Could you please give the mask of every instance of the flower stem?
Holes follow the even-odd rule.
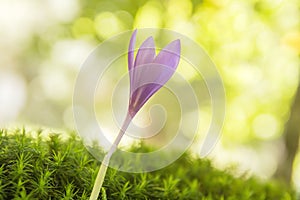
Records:
[[[102,162],[95,181],[92,192],[90,198],[90,200],[97,200],[98,197],[103,183],[104,181],[105,176],[110,159],[113,153],[116,151],[117,147],[121,140],[132,119],[129,113],[127,113],[126,117],[120,130],[119,133],[114,142],[110,148],[108,152],[105,156]]]
[[[106,162],[102,162],[102,163],[98,172],[93,188],[90,198],[90,200],[97,200],[98,196],[104,180],[107,169],[108,166],[104,163]],[[106,157],[106,155],[104,159],[108,158]]]

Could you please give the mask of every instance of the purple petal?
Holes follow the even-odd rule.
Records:
[[[129,112],[131,117],[133,118],[135,115],[148,100],[151,96],[162,86],[155,84],[148,84],[140,87],[136,90],[134,92],[130,99],[129,106]],[[158,89],[154,89],[157,88],[159,88]]]
[[[168,81],[175,71],[175,69],[169,67],[164,65],[153,63],[152,63],[144,65],[138,66],[133,69],[135,76],[140,78],[136,79],[135,80],[131,86],[130,99],[129,109],[132,117],[136,114],[143,105],[147,102],[150,97],[154,94]]]
[[[150,37],[143,43],[138,53],[136,58],[134,67],[137,68],[138,66],[142,67],[142,65],[147,65],[142,68],[142,70],[133,70],[134,78],[132,83],[133,87],[137,85],[141,86],[141,83],[146,81],[151,80],[151,81],[147,83],[157,83],[163,85],[168,81],[175,71],[178,65],[180,58],[180,40],[176,40],[170,43],[163,49],[161,51],[156,57],[152,63],[151,59],[155,54],[154,45],[152,49],[152,46],[154,43],[153,39],[154,38]],[[146,55],[142,55],[141,62],[139,62],[138,56],[144,53],[144,51]],[[142,49],[148,46],[148,48],[144,50]],[[134,91],[137,88],[133,88]]]
[[[160,53],[155,57],[155,48],[153,39],[154,38],[150,37],[146,40],[145,40],[139,49],[133,66],[130,72],[130,93],[129,112],[132,118],[134,116],[148,100],[151,96],[157,92],[171,77],[174,73],[178,65],[180,58],[180,53],[181,49],[180,44],[180,40],[176,40],[170,43],[162,49]]]
[[[128,67],[129,71],[133,68],[134,64],[134,50],[136,39],[137,30],[135,30],[132,35],[130,41],[128,51]]]
[[[180,57],[180,51],[181,47],[180,44],[180,40],[175,40],[167,45],[166,47],[162,49],[160,53],[158,54],[153,63],[151,68],[145,69],[143,75],[145,76],[140,79],[140,80],[152,78],[152,87],[148,94],[144,94],[143,97],[147,100],[165,84],[171,77],[174,73],[179,63]],[[146,83],[140,83],[140,85],[144,85]]]
[[[151,63],[153,62],[155,55],[155,46],[154,42],[153,37],[149,37],[143,42],[138,51],[136,57],[134,65],[135,67],[141,65]]]
[[[134,70],[137,66],[141,66],[153,62],[155,55],[155,46],[154,41],[152,37],[149,37],[143,42],[138,51],[135,59],[133,68],[129,71],[130,79],[130,86],[131,84],[130,90],[130,94],[132,94],[132,88],[135,82],[141,79],[144,73],[148,73],[146,72],[140,73],[136,73],[137,71],[141,71],[139,70]]]
[[[181,49],[180,45],[180,41],[179,39],[170,43],[162,49],[155,59],[154,62],[160,64],[165,65],[172,68],[176,69],[178,65],[180,58],[180,53]]]

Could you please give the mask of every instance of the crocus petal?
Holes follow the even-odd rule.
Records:
[[[140,80],[142,78],[141,75],[142,75],[146,72],[140,73],[135,73],[138,71],[134,69],[138,66],[141,66],[153,62],[155,55],[155,46],[154,42],[153,37],[149,37],[143,42],[138,51],[134,62],[134,66],[129,72],[131,88],[130,89],[130,93],[131,95],[133,90],[132,87],[136,81]]]
[[[147,84],[149,85],[144,85],[140,87],[136,90],[134,92],[130,99],[129,106],[129,113],[132,118],[136,115],[136,114],[141,108],[155,92],[152,92],[154,87],[156,87],[156,84]]]
[[[146,65],[142,70],[133,70],[134,77],[133,80],[132,85],[134,84],[139,86],[144,85],[141,83],[150,80],[148,83],[157,83],[163,85],[168,81],[176,69],[178,65],[180,58],[180,40],[176,40],[170,43],[165,47],[161,51],[155,58],[156,59],[152,60],[155,55],[154,42],[152,37],[149,37],[141,46],[137,55],[135,62],[135,68],[139,66]]]
[[[176,40],[170,43],[162,49],[155,59],[154,62],[160,64],[176,69],[178,65],[180,58],[180,50],[181,52],[180,44],[180,40]]]
[[[136,114],[152,95],[158,91],[171,77],[174,73],[178,65],[180,58],[180,40],[176,40],[170,43],[162,49],[160,53],[155,57],[155,47],[153,38],[149,36],[143,43],[139,49],[136,57],[134,63],[134,65],[130,67],[129,76],[130,74],[130,93],[129,108],[128,110],[131,117],[133,118]]]
[[[175,40],[163,48],[157,56],[154,61],[154,63],[158,64],[161,66],[159,72],[156,72],[156,80],[160,85],[164,85],[171,77],[174,73],[179,63],[181,50],[180,41],[181,40]],[[155,73],[154,69],[152,73]]]
[[[135,67],[141,65],[151,63],[153,62],[155,55],[155,46],[154,42],[153,37],[149,37],[143,42],[138,51],[136,57],[134,64]]]
[[[150,97],[154,94],[168,81],[175,71],[173,68],[159,64],[153,63],[135,67],[133,70],[134,70],[136,75],[139,76],[139,79],[135,79],[134,83],[131,86],[130,100],[129,107],[129,111],[132,118],[136,114],[141,107],[147,102]]]
[[[135,30],[132,35],[130,41],[128,51],[128,69],[129,71],[133,68],[134,64],[134,50],[136,39],[137,30]]]

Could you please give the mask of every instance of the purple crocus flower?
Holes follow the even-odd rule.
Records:
[[[132,35],[130,41],[128,55],[128,67],[130,79],[130,96],[127,116],[126,117],[118,135],[105,157],[100,167],[91,195],[90,200],[96,200],[103,183],[108,164],[112,155],[115,151],[132,119],[153,94],[159,90],[171,77],[174,73],[178,65],[180,58],[180,40],[175,40],[167,45],[156,55],[153,37],[147,38],[142,44],[138,50],[136,57],[134,58],[134,52],[137,30],[135,30]]]
[[[152,95],[160,89],[171,77],[174,73],[177,67],[180,60],[180,54],[181,48],[179,39],[173,41],[167,45],[156,56],[155,50],[155,46],[154,42],[153,37],[147,38],[142,44],[138,50],[138,51],[134,60],[134,50],[136,38],[137,30],[135,30],[132,35],[130,40],[128,52],[128,67],[130,79],[130,96],[128,110],[126,117],[118,135],[108,153],[107,158],[109,159],[116,149],[120,141],[133,118],[142,107],[149,99]]]
[[[181,48],[179,39],[173,41],[167,45],[156,56],[155,50],[155,46],[154,42],[153,37],[149,37],[143,42],[138,51],[135,60],[134,57],[134,50],[136,38],[137,30],[135,30],[132,35],[129,46],[128,55],[128,67],[130,78],[130,98],[129,102],[128,113],[132,119],[136,114],[152,95],[160,89],[171,77],[174,73],[178,65],[180,58],[180,52]]]

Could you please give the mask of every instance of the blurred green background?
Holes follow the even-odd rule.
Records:
[[[216,65],[224,82],[226,93],[226,116],[221,139],[210,156],[217,167],[224,168],[236,162],[237,173],[245,173],[254,174],[264,179],[275,177],[294,184],[300,192],[300,155],[299,151],[300,97],[297,89],[299,84],[300,26],[300,0],[210,0],[204,1],[190,0],[80,0],[0,0],[0,127],[26,126],[31,127],[47,127],[63,129],[75,129],[72,111],[72,96],[74,84],[81,65],[93,49],[102,41],[116,34],[136,28],[167,28],[185,35],[194,40],[206,50]]]

